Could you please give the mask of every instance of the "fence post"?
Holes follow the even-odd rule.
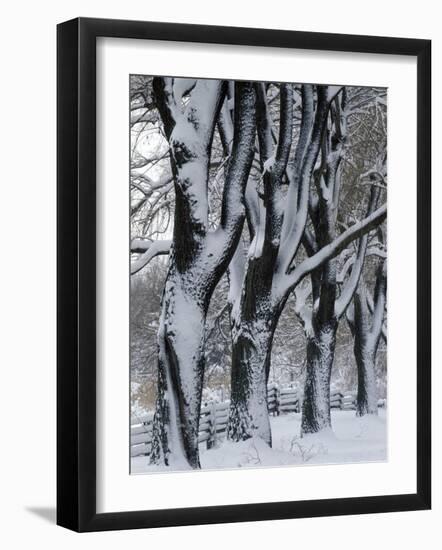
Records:
[[[302,389],[298,387],[297,392],[297,412],[300,413],[302,412],[303,396],[303,391]]]
[[[212,402],[210,406],[210,413],[209,417],[210,427],[210,434],[206,445],[207,449],[210,449],[216,446],[216,436],[217,435],[216,428],[216,403]]]

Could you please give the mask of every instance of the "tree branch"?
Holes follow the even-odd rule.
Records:
[[[339,319],[343,314],[348,306],[359,283],[363,268],[367,249],[368,239],[368,233],[365,233],[361,238],[359,242],[358,249],[354,263],[352,267],[351,274],[341,290],[341,294],[335,303],[335,316]],[[370,194],[369,202],[367,210],[367,217],[375,210],[380,194],[378,189],[372,187]]]
[[[232,247],[237,245],[242,229],[245,216],[244,195],[254,154],[254,147],[256,128],[256,98],[253,84],[249,82],[235,82],[234,133],[231,157],[227,169],[222,200],[220,224],[218,228],[213,234],[208,234],[211,238],[216,240],[216,248],[218,252],[217,262],[222,262]]]
[[[374,298],[374,307],[372,325],[370,333],[376,344],[377,345],[382,331],[383,325],[384,312],[386,303],[387,281],[387,264],[385,260],[379,264],[377,271]]]
[[[131,253],[141,253],[140,257],[131,263],[131,275],[133,275],[148,265],[149,262],[158,255],[168,255],[170,250],[171,244],[170,240],[149,241],[138,239],[134,239],[131,244]]]
[[[298,208],[296,213],[296,217],[292,232],[287,238],[279,251],[284,251],[279,259],[280,260],[281,268],[284,272],[290,266],[296,254],[303,235],[308,212],[309,189],[312,172],[317,159],[326,122],[330,104],[327,98],[327,86],[317,86],[317,107],[310,141],[305,153],[298,181],[300,186],[298,198]]]
[[[369,216],[360,222],[353,225],[345,231],[331,243],[325,246],[312,256],[305,259],[297,266],[291,269],[285,276],[284,293],[289,292],[307,275],[316,269],[326,261],[336,256],[354,240],[375,228],[385,220],[387,215],[387,205],[384,204]]]

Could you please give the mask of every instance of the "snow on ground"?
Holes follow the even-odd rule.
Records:
[[[387,441],[386,410],[380,409],[378,417],[369,417],[357,418],[354,411],[332,411],[332,421],[333,429],[324,433],[299,437],[300,430],[301,414],[295,413],[271,417],[273,444],[272,449],[262,440],[257,438],[238,443],[232,443],[222,439],[216,447],[207,451],[204,445],[200,446],[201,469],[229,469],[241,467],[263,467],[310,464],[333,464],[387,461]],[[134,457],[132,461],[131,473],[158,472],[159,468],[148,465],[148,457]]]

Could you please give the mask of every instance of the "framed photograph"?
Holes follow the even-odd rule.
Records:
[[[431,43],[426,40],[80,18],[58,25],[58,243],[57,524],[78,531],[92,531],[429,509],[431,505],[430,179]]]

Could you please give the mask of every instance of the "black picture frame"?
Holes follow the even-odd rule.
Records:
[[[293,518],[419,510],[429,509],[431,505],[431,192],[430,170],[431,158],[431,40],[347,35],[182,24],[79,18],[57,25],[58,58],[57,63],[57,140],[58,217],[57,266],[57,416],[57,524],[79,532]],[[201,43],[295,48],[341,52],[389,54],[413,56],[417,59],[417,405],[417,493],[366,497],[234,505],[108,513],[96,513],[96,238],[96,37],[166,40]]]

